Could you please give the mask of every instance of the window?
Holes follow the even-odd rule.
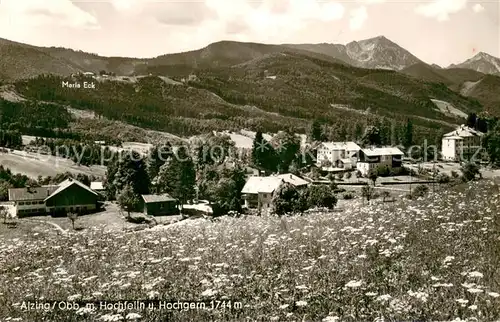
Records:
[[[24,205],[26,203],[24,202],[19,202],[19,205]]]

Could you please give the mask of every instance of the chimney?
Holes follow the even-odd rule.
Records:
[[[290,174],[290,179],[292,179],[292,174]]]

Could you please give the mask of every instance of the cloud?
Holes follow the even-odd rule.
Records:
[[[445,21],[449,20],[449,15],[453,13],[457,13],[465,8],[468,0],[435,0],[427,4],[421,5],[415,8],[415,13],[431,18],[435,18],[439,21]]]
[[[350,29],[353,30],[358,30],[362,28],[364,24],[368,17],[367,9],[365,6],[361,6],[361,7],[351,10],[350,15]]]
[[[484,11],[485,7],[484,9],[484,6],[478,3],[476,3],[472,8],[472,9],[475,13],[479,13],[483,11]]]
[[[208,19],[212,19],[217,17],[217,13],[202,2],[169,2],[165,3],[148,3],[142,11],[141,13],[149,16],[153,16],[159,22],[166,25],[177,25],[194,26],[199,25]]]
[[[98,29],[99,25],[96,17],[76,6],[70,0],[53,0],[49,1],[39,0],[0,0],[0,17],[4,16],[8,16],[11,23],[24,28],[28,27],[47,26],[51,26],[68,27],[84,29]]]

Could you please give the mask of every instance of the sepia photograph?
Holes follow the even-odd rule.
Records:
[[[273,321],[318,322],[500,322],[500,0],[0,0],[0,322],[101,322],[122,321],[145,322]]]

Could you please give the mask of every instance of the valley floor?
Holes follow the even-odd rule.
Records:
[[[500,317],[500,186],[491,179],[462,185],[413,201],[405,200],[388,205],[341,202],[335,212],[313,212],[302,216],[222,218],[214,221],[189,220],[168,226],[160,226],[136,232],[106,231],[99,228],[61,234],[52,229],[23,230],[18,236],[4,236],[0,240],[0,294],[3,304],[0,308],[1,321],[113,321],[121,319],[144,321],[197,321],[241,321],[245,320],[274,321],[373,321],[377,319],[460,321],[474,318],[479,321],[498,321]],[[213,310],[209,301],[204,309],[186,310],[134,309],[122,311],[85,307],[74,310],[22,310],[23,301],[84,301],[158,299],[178,301],[221,300],[226,304]]]

